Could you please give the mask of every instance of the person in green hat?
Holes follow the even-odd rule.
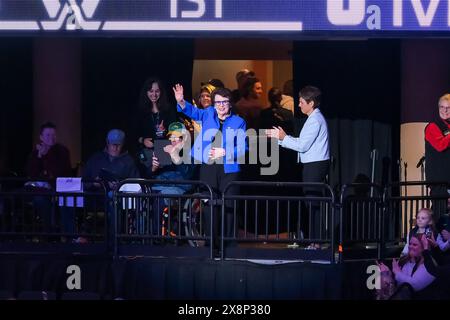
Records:
[[[158,180],[191,180],[194,172],[194,165],[183,162],[183,148],[184,144],[187,140],[189,134],[184,125],[180,122],[174,122],[169,125],[167,134],[170,144],[164,147],[164,152],[168,153],[172,160],[172,164],[163,166],[161,165],[160,161],[155,154],[153,154],[152,169],[153,174],[152,178]],[[152,191],[158,193],[165,195],[182,195],[193,187],[189,184],[156,184],[152,186]],[[170,198],[154,198],[155,200],[153,207],[157,208],[154,212],[153,230],[158,230],[162,227],[157,223],[164,207],[170,205]]]

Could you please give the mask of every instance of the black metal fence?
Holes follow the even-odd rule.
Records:
[[[208,244],[213,243],[213,236],[209,231],[215,222],[212,212],[218,200],[214,198],[212,190],[207,184],[197,181],[191,181],[128,179],[120,182],[114,195],[115,224],[112,231],[115,235],[114,248],[114,256],[133,255],[168,256],[205,256],[214,257],[214,247]]]
[[[253,182],[237,181],[228,185],[222,194],[221,247],[222,258],[256,258],[283,259],[326,260],[334,261],[334,255],[336,218],[334,208],[335,198],[334,193],[328,185],[319,183],[271,182]],[[240,192],[232,192],[232,196],[228,192],[232,188],[239,188]],[[297,250],[303,248],[308,250]]]
[[[210,186],[198,181],[179,181],[131,179],[120,182],[112,193],[107,186],[91,181],[76,181],[82,190],[72,189],[70,181],[65,181],[69,188],[63,191],[55,187],[56,181],[31,181],[24,179],[2,179],[0,183],[0,252],[16,252],[24,249],[31,252],[54,251],[59,246],[69,252],[84,252],[96,245],[101,252],[115,256],[190,256],[251,259],[292,260],[319,260],[332,262],[356,259],[369,259],[397,256],[409,231],[415,224],[415,216],[420,207],[433,208],[437,217],[448,210],[447,184],[428,184],[413,182],[393,184],[383,188],[373,184],[353,184],[343,186],[340,197],[336,197],[332,189],[326,184],[236,181],[227,186],[220,198],[215,198]],[[416,195],[404,191],[408,185],[427,191]]]
[[[75,181],[71,178],[48,180],[31,181],[28,179],[11,178],[0,180],[0,247],[2,252],[28,251],[33,252],[52,252],[58,247],[58,251],[65,249],[69,252],[87,249],[96,249],[93,251],[107,253],[105,243],[106,245],[108,235],[106,227],[108,223],[105,209],[109,200],[105,187],[102,183],[91,181]],[[62,185],[66,186],[65,190],[57,190]],[[80,245],[90,243],[89,247]]]
[[[449,212],[448,202],[449,196],[447,183],[402,182],[388,185],[384,188],[374,184],[357,184],[343,185],[340,202],[340,244],[341,260],[362,259],[392,257],[398,256],[399,252],[405,244],[408,233],[416,224],[415,218],[418,211],[423,208],[433,209],[435,222],[441,215]]]

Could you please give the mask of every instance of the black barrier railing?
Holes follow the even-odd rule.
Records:
[[[415,225],[415,220],[417,212],[423,208],[428,208],[433,210],[433,219],[437,222],[439,216],[448,212],[448,203],[449,195],[447,190],[450,188],[445,182],[428,183],[412,181],[408,182],[393,183],[387,186],[384,193],[384,202],[386,213],[386,221],[384,233],[385,239],[385,243],[393,243],[404,242],[409,232]],[[425,187],[425,193],[423,190]]]
[[[352,258],[350,253],[360,251],[355,255],[359,258],[369,258],[374,245],[376,249],[376,257],[372,257],[379,259],[383,256],[383,229],[384,215],[383,188],[376,184],[368,184],[354,183],[344,185],[341,192],[340,199],[339,230],[339,248],[340,260],[348,259]],[[365,256],[361,257],[361,251],[365,251]]]
[[[241,258],[240,253],[236,249],[238,243],[264,243],[266,248],[252,252],[248,249],[244,250],[244,255],[252,254],[254,258],[290,259],[327,260],[335,262],[335,198],[334,193],[328,185],[319,183],[271,182],[236,181],[227,185],[222,195],[221,234],[220,232],[222,258]],[[284,244],[284,247],[270,246],[270,244]],[[282,252],[280,248],[294,249]],[[307,251],[297,249],[306,246]],[[284,258],[281,253],[289,253]],[[314,250],[319,248],[323,249],[327,246],[326,250]],[[268,255],[267,246],[271,249]]]
[[[214,221],[213,208],[217,201],[214,197],[211,187],[203,182],[194,181],[127,179],[120,183],[114,195],[115,222],[114,227],[115,240],[114,245],[114,256],[133,255],[141,254],[163,256],[178,256],[186,254],[191,256],[202,251],[200,246],[207,250],[209,257],[214,258],[213,236],[209,231]],[[175,246],[177,250],[171,250]],[[196,247],[196,251],[190,250]]]
[[[88,242],[94,244],[100,244],[98,249],[106,253],[107,232],[105,227],[107,218],[103,213],[106,206],[106,189],[102,183],[95,182],[95,191],[82,191],[88,190],[94,186],[94,181],[84,181],[76,186],[79,191],[74,191],[72,178],[66,178],[57,180],[47,180],[39,179],[39,181],[21,178],[8,178],[0,180],[2,187],[0,193],[0,246],[3,251],[41,251],[52,252],[55,244],[84,244]],[[68,191],[56,191],[58,186],[64,184]]]
[[[85,237],[91,243],[104,244],[104,252],[115,256],[138,255],[177,256],[184,256],[182,249],[187,248],[201,256],[215,257],[219,250],[221,258],[325,260],[335,261],[337,255],[340,260],[383,258],[389,256],[397,256],[415,222],[414,218],[420,207],[432,208],[437,217],[448,210],[448,184],[413,182],[391,184],[382,191],[380,186],[371,184],[345,185],[338,200],[328,185],[290,182],[232,182],[217,199],[208,185],[198,181],[177,181],[130,179],[119,182],[116,193],[106,192],[105,186],[83,181],[83,191],[70,190],[66,192],[55,191],[55,181],[31,182],[27,179],[0,179],[0,252],[15,252],[19,243],[35,244],[35,240],[49,245],[62,244],[62,237],[66,238],[64,245],[73,238]],[[413,195],[412,191],[405,192],[405,186],[432,190]],[[67,226],[61,217],[69,217]],[[128,188],[134,184],[140,189]],[[83,205],[76,205],[83,198]],[[314,250],[320,244],[322,250]],[[34,247],[31,252],[40,251]]]
[[[416,224],[415,219],[417,212],[423,208],[433,209],[435,222],[440,215],[448,212],[449,186],[445,183],[411,182],[394,183],[387,186],[382,190],[380,186],[369,184],[344,185],[341,195],[340,204],[341,208],[340,221],[340,235],[342,235],[343,260],[395,257],[399,255],[404,246],[409,232]],[[377,250],[372,250],[375,244]]]

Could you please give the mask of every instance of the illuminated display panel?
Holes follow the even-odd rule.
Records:
[[[0,0],[0,32],[51,31],[105,34],[117,32],[126,33],[159,32],[167,32],[175,35],[188,32],[203,33],[225,32],[268,33],[289,33],[296,34],[322,32],[341,34],[356,32],[369,36],[374,35],[388,35],[412,32],[424,34],[437,32],[447,34],[450,30],[450,0],[288,0],[129,0]]]

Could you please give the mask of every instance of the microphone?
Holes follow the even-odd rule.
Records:
[[[418,168],[422,166],[424,161],[425,161],[425,156],[422,156],[416,166],[416,168]]]

